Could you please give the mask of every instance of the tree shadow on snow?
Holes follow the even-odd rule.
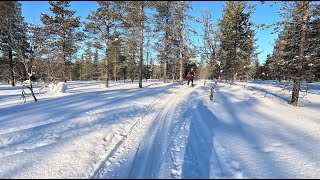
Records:
[[[210,159],[211,155],[215,153],[215,149],[213,147],[214,129],[218,123],[218,120],[216,116],[204,106],[202,101],[199,101],[193,108],[188,110],[182,117],[186,119],[189,119],[190,123],[189,131],[183,163],[182,172],[182,178],[210,178]]]
[[[239,145],[245,146],[249,149],[253,149],[256,155],[244,154],[242,158],[238,155],[242,148],[232,150],[231,155],[240,162],[245,170],[248,169],[245,175],[250,178],[295,178],[299,177],[298,172],[297,172],[285,163],[280,163],[279,161],[273,153],[269,153],[263,148],[272,148],[273,144],[268,144],[263,140],[267,137],[272,137],[273,141],[280,140],[277,142],[284,142],[292,149],[299,152],[301,156],[305,156],[312,162],[316,162],[320,160],[313,149],[306,144],[313,144],[318,141],[312,137],[302,138],[307,136],[303,131],[283,122],[283,121],[257,110],[255,107],[259,105],[259,99],[253,98],[249,100],[237,101],[232,101],[239,97],[227,92],[219,92],[220,87],[218,85],[217,89],[217,93],[214,99],[219,102],[219,106],[223,106],[229,115],[227,121],[219,117],[217,126],[218,126],[219,133],[227,136],[223,138],[235,139],[234,143],[239,143]],[[249,122],[244,116],[250,116],[258,118],[263,117],[261,120],[252,118]],[[244,157],[248,158],[258,166],[256,167],[252,166]],[[255,169],[262,169],[263,171],[253,173]],[[257,157],[253,161],[251,157]],[[312,151],[313,157],[309,156]],[[263,127],[258,125],[262,123]],[[238,147],[230,144],[236,148]],[[210,111],[214,112],[214,109]]]

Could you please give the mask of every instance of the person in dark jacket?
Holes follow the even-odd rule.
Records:
[[[187,85],[189,85],[189,84],[191,80],[191,86],[193,86],[193,80],[196,76],[196,73],[193,69],[192,67],[191,69],[188,73],[187,75],[188,81]]]

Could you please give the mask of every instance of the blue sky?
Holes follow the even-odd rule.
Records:
[[[271,24],[281,19],[277,13],[280,8],[280,3],[268,2],[267,0],[263,5],[258,1],[249,1],[248,4],[251,5],[256,5],[256,8],[254,12],[251,17],[251,21],[256,22],[254,23],[260,24],[264,23],[267,24]],[[265,62],[267,54],[271,53],[273,49],[273,45],[274,41],[277,37],[277,34],[271,34],[274,30],[271,28],[265,30],[257,29],[256,34],[257,41],[256,45],[258,45],[258,52],[262,52],[258,56],[260,63]],[[223,4],[224,6],[225,2],[223,1],[193,1],[192,4],[193,8],[192,13],[195,17],[200,17],[200,11],[205,9],[211,11],[213,18],[213,23],[216,23],[218,18],[222,17]],[[198,25],[193,25],[199,29],[203,28]],[[270,3],[275,5],[269,7]]]
[[[257,5],[255,10],[251,18],[252,21],[258,24],[262,23],[270,24],[281,19],[277,13],[281,4],[278,2],[272,7],[268,6],[275,3],[267,1],[263,4],[258,1],[249,1],[249,5]],[[46,1],[21,1],[22,5],[22,13],[28,23],[29,22],[39,24],[41,23],[40,18],[41,13],[51,14],[49,7],[49,3]],[[258,57],[261,63],[265,62],[267,54],[271,53],[273,49],[273,43],[278,34],[271,34],[273,28],[265,30],[257,29],[256,39],[258,39],[257,44],[259,47],[258,52],[263,51]],[[222,1],[193,1],[192,4],[193,10],[190,10],[190,13],[195,17],[200,18],[200,11],[205,9],[210,11],[213,16],[213,22],[216,23],[218,18],[221,18],[223,6],[226,3]],[[71,5],[70,9],[75,10],[77,15],[81,17],[81,21],[84,21],[86,17],[90,11],[94,11],[97,7],[97,3],[94,1],[71,1]],[[198,31],[202,28],[200,24],[194,22],[190,25]],[[199,36],[195,36],[195,42],[199,42]],[[203,34],[200,31],[199,34]]]

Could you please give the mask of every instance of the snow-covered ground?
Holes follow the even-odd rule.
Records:
[[[213,81],[203,87],[203,81],[197,80],[194,88],[171,83],[165,84],[161,81],[143,82],[143,88],[139,88],[137,83],[110,82],[110,88],[106,89],[103,82],[90,81],[68,82],[67,93],[51,94],[47,86],[38,93],[39,85],[35,88],[39,101],[34,103],[31,97],[27,97],[27,104],[21,104],[21,86],[0,85],[0,178],[320,178],[320,84],[315,83],[308,86],[308,94],[300,100],[300,108],[289,105],[291,92],[282,89],[285,84],[272,81],[263,81],[239,82],[235,85],[218,82],[212,102],[208,98]]]

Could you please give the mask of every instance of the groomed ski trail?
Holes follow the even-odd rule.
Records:
[[[188,88],[184,85],[176,89],[178,90],[168,96],[158,100],[149,107],[148,115],[147,113],[132,130],[130,134],[122,144],[118,146],[116,151],[103,162],[93,175],[92,178],[136,178],[157,177],[160,167],[169,151],[170,146],[173,142],[172,137],[180,127],[176,128],[184,122],[179,122],[179,118],[181,114],[181,109],[182,103],[186,100],[188,95],[192,92],[193,88]]]
[[[116,151],[113,155],[108,157],[91,178],[170,178],[197,177],[201,178],[210,177],[224,177],[223,171],[218,158],[216,154],[214,144],[212,143],[213,129],[213,125],[210,118],[206,117],[209,113],[203,112],[203,106],[197,98],[201,96],[208,96],[208,94],[203,94],[204,90],[202,86],[191,88],[185,86],[181,86],[178,91],[153,105],[150,109],[150,114],[146,115],[134,129],[124,142],[118,146]],[[209,168],[217,170],[212,175],[208,174]],[[197,131],[192,133],[190,138],[190,131]],[[213,157],[206,157],[208,155]]]

